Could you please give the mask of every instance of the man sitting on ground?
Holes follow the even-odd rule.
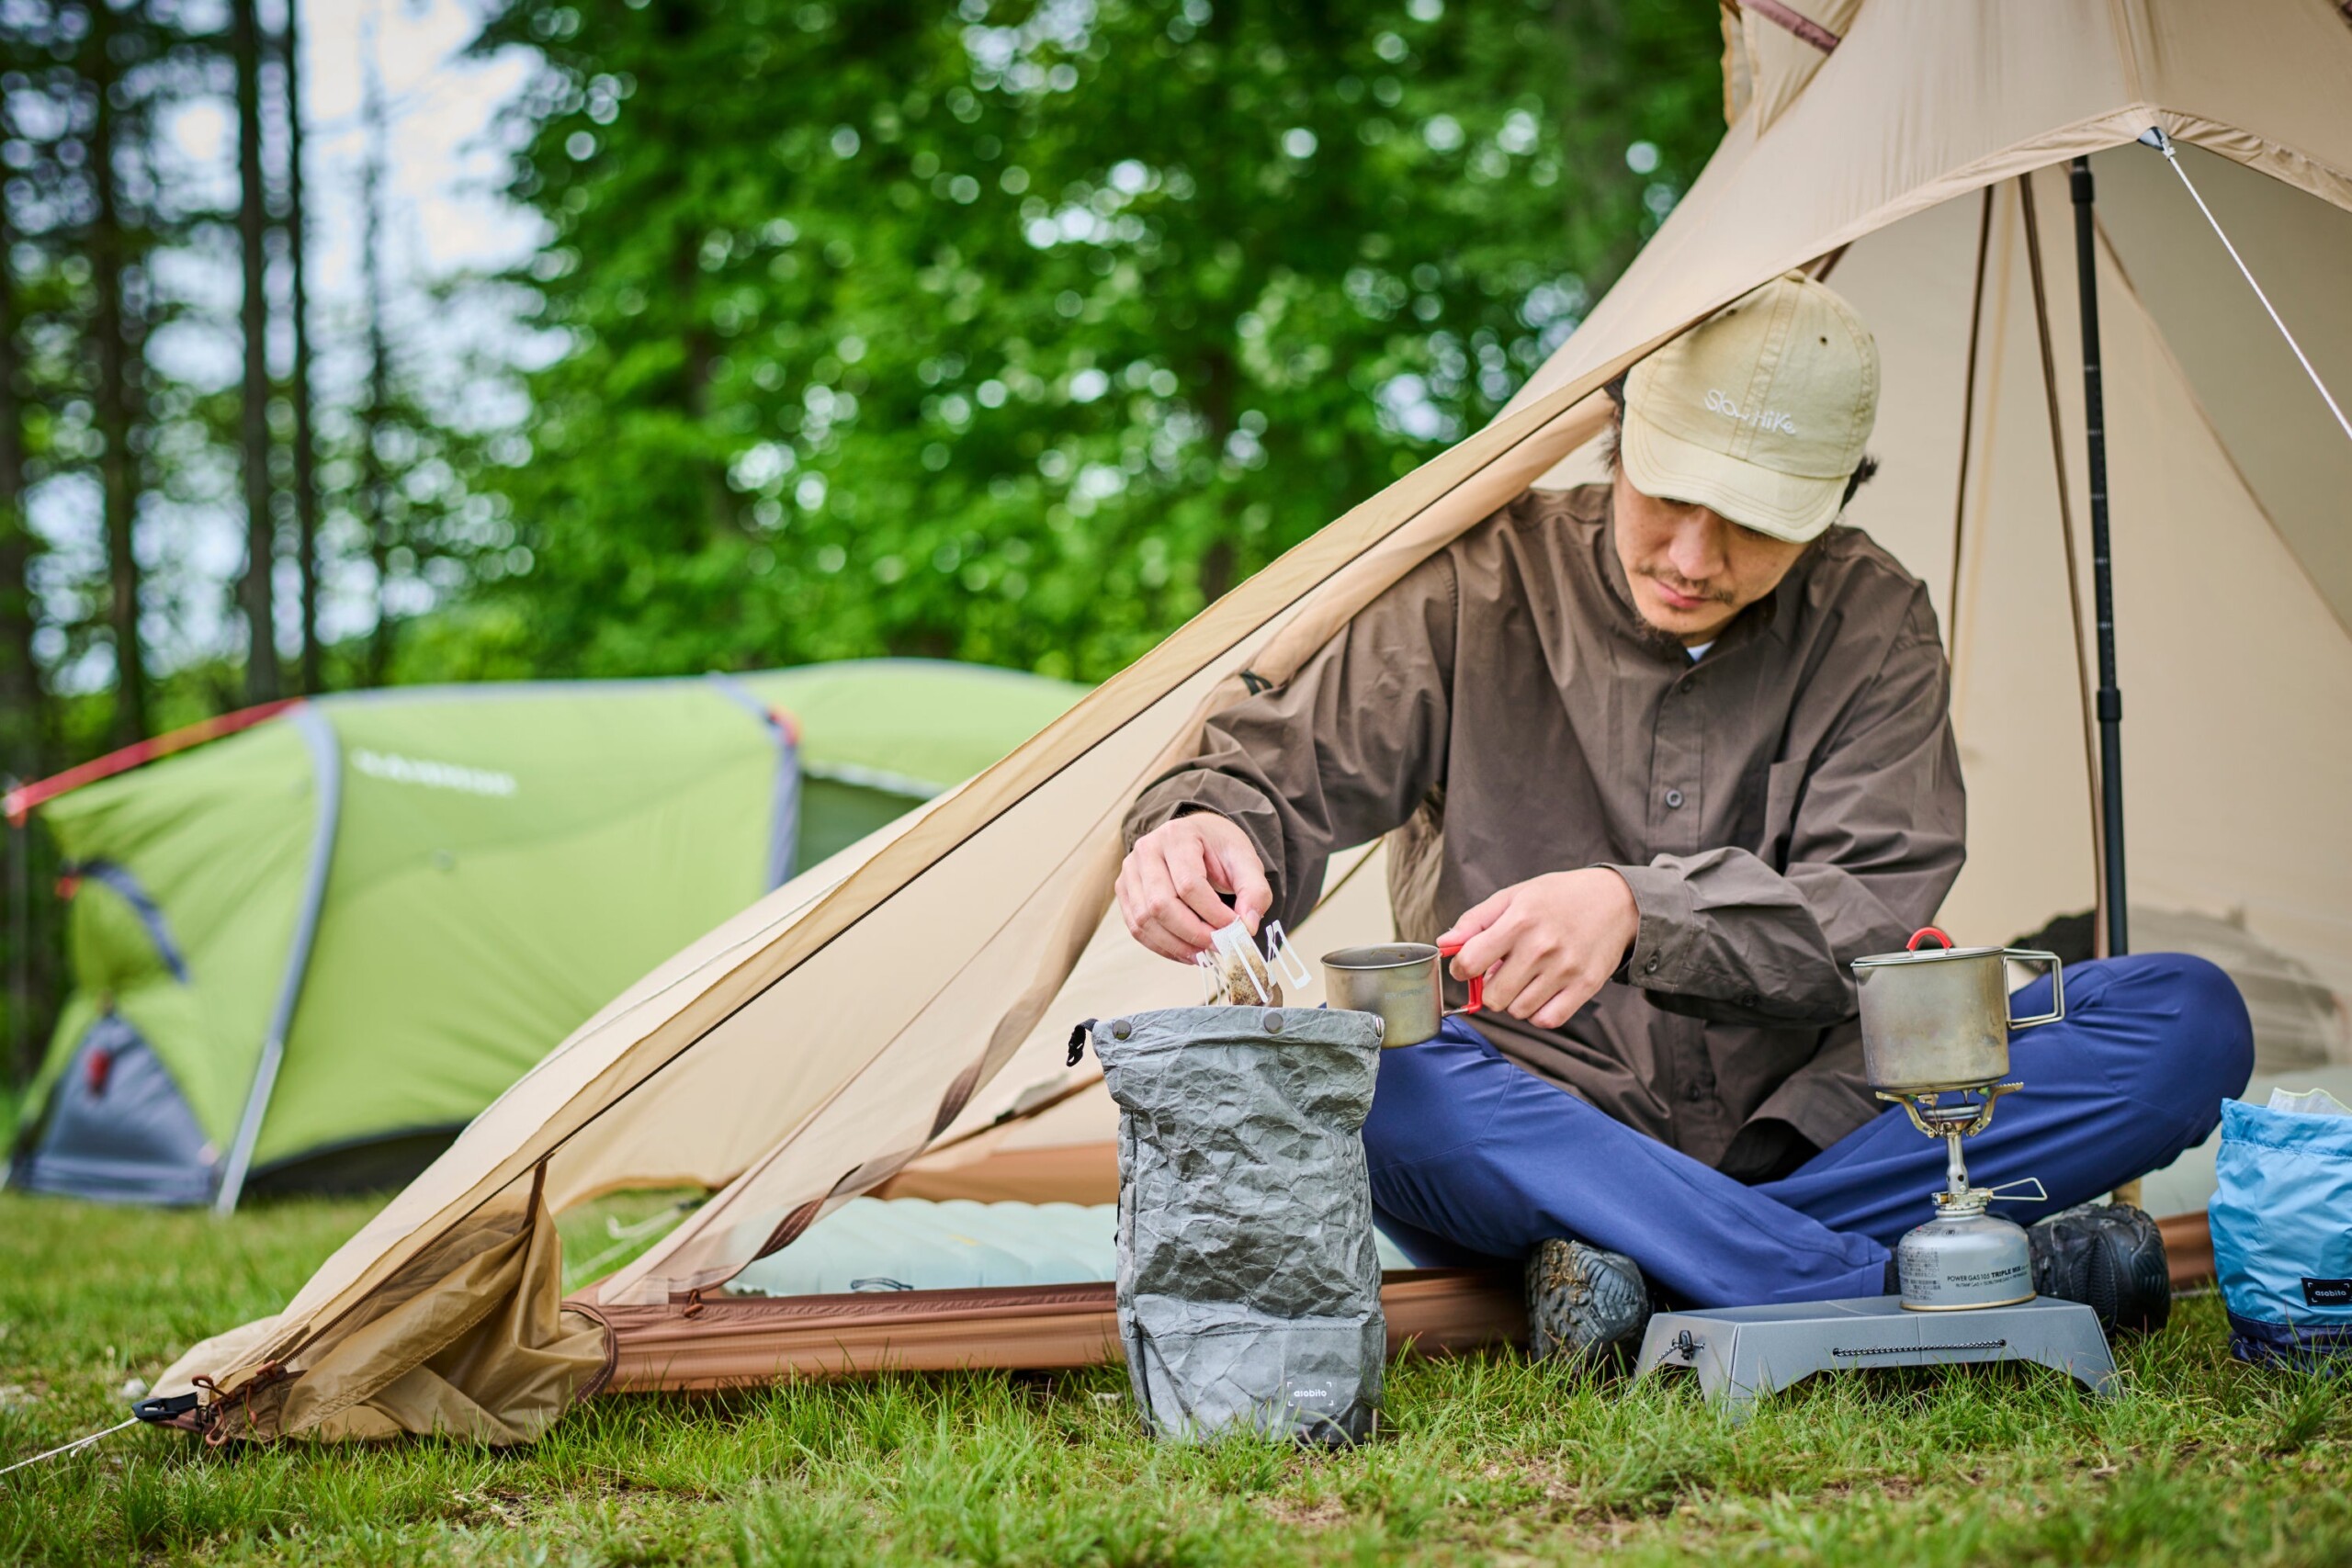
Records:
[[[1365,1142],[1382,1227],[1423,1265],[1524,1258],[1536,1348],[1586,1353],[1638,1334],[1656,1290],[1695,1307],[1877,1295],[1894,1290],[1891,1249],[1942,1183],[1944,1154],[1862,1084],[1850,959],[1899,948],[1934,916],[1963,863],[1963,798],[1939,632],[1923,586],[1862,533],[1834,521],[1874,466],[1863,455],[1879,392],[1876,344],[1849,306],[1826,287],[1792,273],[1748,294],[1638,364],[1619,388],[1610,484],[1526,494],[1430,557],[1361,612],[1289,682],[1218,715],[1198,756],[1149,786],[1131,810],[1118,899],[1137,941],[1186,962],[1228,920],[1301,922],[1320,892],[1329,854],[1389,832],[1401,937],[1464,942],[1453,976],[1486,976],[1486,1011],[1422,1045],[1384,1053]],[[2232,982],[2203,960],[2158,953],[2083,964],[2066,976],[2066,1020],[2018,1037],[2018,1092],[1970,1149],[1971,1175],[1986,1186],[2032,1174],[2066,1210],[2031,1230],[2037,1286],[2127,1325],[2160,1320],[2168,1290],[2161,1241],[2145,1213],[2086,1202],[2202,1141],[2251,1072],[2251,1026]],[[2046,978],[2016,1006],[2047,1011]]]

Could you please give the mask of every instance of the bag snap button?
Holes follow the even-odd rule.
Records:
[[[1282,1032],[1283,1022],[1281,1012],[1274,1010],[1268,1010],[1262,1015],[1261,1021],[1263,1029],[1270,1034],[1278,1034]]]
[[[1125,1041],[1130,1038],[1133,1030],[1128,1021],[1123,1019],[1116,1021],[1112,1025],[1111,1032],[1114,1038],[1120,1041]]]

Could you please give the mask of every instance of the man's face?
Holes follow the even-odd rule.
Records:
[[[1613,539],[1639,614],[1650,626],[1690,646],[1712,642],[1744,608],[1772,592],[1807,546],[1782,540],[1732,524],[1706,506],[1648,496],[1635,488],[1620,467],[1614,477]]]

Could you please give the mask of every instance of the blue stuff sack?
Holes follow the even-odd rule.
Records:
[[[2233,1354],[2242,1360],[2312,1368],[2335,1359],[2352,1362],[2352,1116],[2276,1110],[2236,1101],[2223,1103],[2215,1192],[2208,1206],[2216,1269],[2228,1311]]]

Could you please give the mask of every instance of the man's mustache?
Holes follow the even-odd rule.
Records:
[[[1689,583],[1675,574],[1645,568],[1640,570],[1637,574],[1652,579],[1679,595],[1724,604],[1733,603],[1733,594],[1727,591],[1716,591]]]

